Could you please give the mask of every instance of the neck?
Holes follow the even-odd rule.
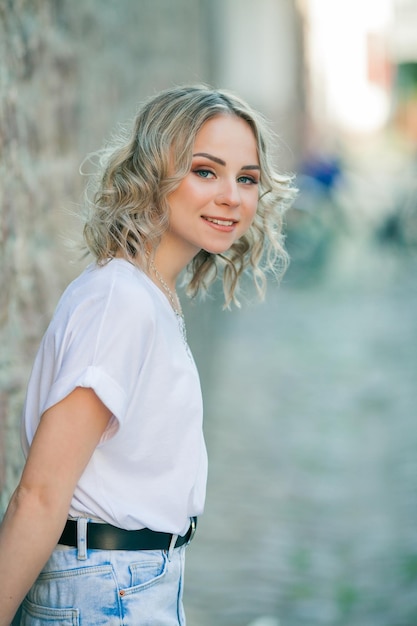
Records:
[[[165,294],[169,301],[174,311],[179,317],[183,317],[183,313],[180,301],[177,293],[175,289],[173,290],[169,287],[164,278],[156,267],[153,259],[150,259],[149,264],[150,270],[150,274],[153,281]]]
[[[171,290],[175,290],[178,277],[188,264],[199,251],[194,248],[191,250],[185,249],[181,246],[176,245],[171,239],[168,232],[163,237],[159,245],[153,254],[153,260],[156,267],[164,279]]]
[[[175,260],[171,262],[170,258],[165,256],[158,248],[155,252],[150,258],[151,265],[163,278],[167,286],[170,290],[175,291],[176,287],[176,283],[179,275],[183,268],[181,267],[178,268]]]

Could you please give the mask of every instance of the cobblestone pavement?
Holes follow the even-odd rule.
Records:
[[[199,340],[194,323],[197,311],[191,313],[190,340],[202,372],[206,409],[206,435],[211,459],[207,507],[194,544],[189,548],[186,579],[186,604],[189,626],[244,626],[264,615],[284,626],[417,626],[417,355],[417,282],[415,261],[390,259],[382,254],[345,280],[327,280],[307,287],[291,286],[291,275],[280,289],[270,288],[266,304],[205,317],[204,341]]]

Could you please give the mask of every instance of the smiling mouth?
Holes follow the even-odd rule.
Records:
[[[214,224],[216,224],[220,226],[233,226],[236,222],[236,220],[231,220],[215,218],[211,218],[209,217],[203,216],[203,219]]]

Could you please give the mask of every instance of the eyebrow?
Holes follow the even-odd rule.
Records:
[[[223,160],[215,156],[211,155],[207,153],[195,153],[197,154],[193,154],[193,157],[201,156],[206,158],[214,162],[220,164],[218,165],[226,166],[226,162]],[[246,165],[241,168],[243,170],[260,170],[260,166],[258,165]]]

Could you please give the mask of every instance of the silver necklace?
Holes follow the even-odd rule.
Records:
[[[173,310],[177,318],[183,340],[186,346],[188,346],[186,332],[185,321],[183,312],[179,298],[177,292],[173,292],[168,285],[156,267],[152,258],[149,261],[149,265],[151,269],[154,273],[157,279],[162,286],[167,295]]]

